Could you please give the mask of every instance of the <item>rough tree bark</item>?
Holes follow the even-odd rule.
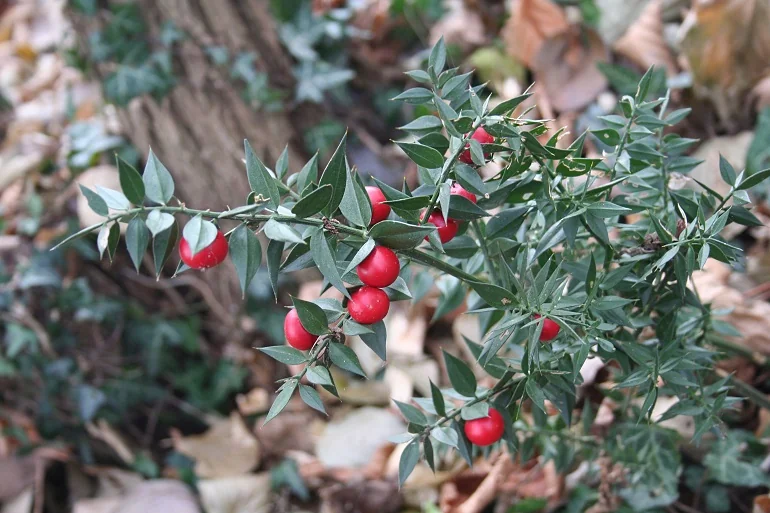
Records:
[[[174,73],[178,83],[168,95],[158,101],[148,96],[133,99],[126,109],[120,109],[119,115],[126,136],[146,156],[150,146],[176,178],[178,197],[192,207],[217,209],[244,204],[249,190],[243,163],[243,139],[247,137],[257,153],[268,162],[274,162],[288,142],[292,164],[299,164],[303,156],[297,127],[306,123],[306,116],[293,123],[289,112],[262,112],[248,105],[240,96],[240,88],[221,70],[212,65],[203,50],[208,46],[225,46],[232,56],[242,51],[254,52],[257,71],[267,72],[272,87],[292,92],[291,60],[280,44],[267,0],[132,0],[140,6],[152,39],[157,41],[163,23],[169,21],[186,33],[186,37],[174,52]],[[206,273],[204,277],[219,302],[233,313],[241,303],[241,294],[230,263]],[[84,37],[104,21],[99,19],[74,16],[73,22],[79,34]],[[108,4],[126,2],[122,0],[108,0]]]

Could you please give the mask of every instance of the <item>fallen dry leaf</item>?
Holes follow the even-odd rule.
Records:
[[[320,491],[321,501],[320,513],[335,513],[345,511],[355,511],[359,513],[396,513],[401,511],[403,500],[395,481],[362,481],[346,484],[335,484]]]
[[[406,426],[395,414],[386,409],[370,407],[363,407],[352,411],[343,417],[330,422],[318,440],[316,446],[316,454],[327,468],[354,467],[365,466],[380,447],[388,443],[389,438],[406,430]]]
[[[208,513],[266,513],[272,510],[270,475],[267,472],[254,475],[247,475],[215,479],[202,480],[198,482],[198,488],[203,506]]]
[[[215,422],[209,430],[201,435],[189,436],[185,437],[172,433],[172,439],[174,447],[177,451],[196,460],[195,471],[199,477],[208,478],[214,478],[232,476],[247,473],[259,464],[261,451],[259,444],[238,413],[234,411],[229,418]]]
[[[628,58],[642,68],[646,69],[652,66],[664,67],[669,75],[676,74],[676,66],[674,58],[664,38],[662,15],[662,0],[653,0],[647,4],[639,17],[634,22],[625,33],[614,45],[614,49],[620,54]]]
[[[165,511],[171,513],[199,513],[200,509],[194,496],[189,487],[180,481],[168,479],[159,479],[144,482],[134,488],[124,496],[120,504],[116,509],[110,510],[110,513],[138,513],[161,512]],[[215,513],[211,509],[209,513]]]
[[[115,452],[126,464],[130,465],[135,461],[135,456],[133,452],[128,446],[122,436],[116,431],[112,427],[105,419],[99,419],[96,424],[89,422],[86,426],[88,433],[93,437],[101,440],[113,449]]]
[[[607,80],[597,67],[597,63],[607,61],[607,51],[602,41],[594,31],[588,31],[582,34],[575,32],[563,33],[543,42],[531,66],[536,80],[544,89],[548,101],[556,111],[561,112],[579,110],[594,101],[599,94],[607,88]]]
[[[270,398],[267,390],[260,388],[255,388],[246,394],[239,394],[236,398],[237,405],[239,410],[242,415],[251,415],[266,411],[270,408]]]
[[[257,421],[256,435],[264,451],[264,458],[280,458],[287,450],[295,450],[312,453],[316,436],[312,427],[317,416],[306,409],[294,412],[284,412],[263,426],[261,420]]]
[[[468,9],[463,0],[447,0],[444,5],[445,13],[439,21],[435,23],[431,29],[430,38],[431,44],[435,44],[442,36],[447,44],[457,46],[461,49],[463,54],[469,53],[473,48],[483,45],[487,40],[486,31],[482,19],[477,11]]]
[[[533,65],[536,57],[545,41],[566,32],[570,26],[563,9],[549,0],[516,0],[512,7],[510,17],[502,30],[502,34],[508,53],[529,67]]]

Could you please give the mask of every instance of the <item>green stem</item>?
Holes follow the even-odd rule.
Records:
[[[615,161],[614,159],[613,165],[610,171],[610,181],[614,180],[615,177],[617,164],[624,150],[627,143],[631,127],[633,123],[634,119],[636,115],[636,105],[634,105],[634,109],[625,126],[623,135],[617,151]],[[609,196],[611,189],[607,191]]]
[[[399,253],[411,259],[444,272],[464,281],[476,282],[485,281],[437,258],[428,253],[416,249],[400,250]]]
[[[484,262],[490,277],[496,285],[502,283],[497,274],[497,272],[493,262],[490,256],[486,238],[482,233],[479,221],[475,219],[471,224],[476,234],[484,256]]]
[[[436,184],[436,188],[431,197],[429,204],[418,224],[422,225],[426,223],[430,215],[435,208],[439,198],[440,187],[446,180],[452,167],[455,162],[466,148],[466,145],[471,138],[476,129],[480,127],[484,120],[481,116],[472,126],[469,132],[462,139],[457,149],[451,154],[449,158],[444,164],[441,175]]]
[[[766,395],[747,383],[733,376],[729,376],[729,383],[739,392],[759,406],[769,411],[770,411],[770,400]],[[718,368],[716,373],[722,377],[728,376],[727,372]]]

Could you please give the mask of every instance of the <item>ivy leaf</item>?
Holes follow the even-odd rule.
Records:
[[[366,376],[354,351],[345,345],[335,342],[331,342],[329,345],[329,351],[332,362],[342,369],[364,377]]]
[[[300,384],[299,389],[301,399],[309,406],[314,409],[322,413],[326,414],[325,407],[324,409],[323,403],[319,395],[315,389],[311,387],[306,385]]]
[[[196,254],[213,243],[216,237],[218,229],[211,222],[203,220],[202,216],[198,214],[186,224],[183,230],[183,237],[188,243],[190,247],[192,255]]]
[[[310,333],[316,335],[323,335],[329,332],[326,315],[321,307],[311,302],[302,300],[292,296],[292,301],[299,317],[302,326]]]
[[[126,231],[126,245],[131,259],[138,273],[142,259],[149,243],[149,232],[143,220],[138,217],[134,217],[130,222]]]
[[[142,177],[136,169],[121,158],[117,156],[116,160],[119,173],[119,179],[122,191],[131,203],[139,206],[143,203],[145,195],[145,186]]]
[[[263,231],[266,237],[270,239],[290,243],[303,244],[304,240],[297,230],[287,224],[277,221],[274,219],[270,219],[264,224]]]
[[[285,364],[294,365],[305,363],[307,359],[306,355],[300,351],[294,348],[283,345],[281,346],[271,346],[260,348],[258,350],[278,361]]]
[[[461,395],[467,397],[474,397],[477,385],[475,377],[471,369],[461,360],[444,351],[443,351],[447,372],[451,383],[454,389]]]
[[[152,210],[148,215],[146,220],[146,224],[152,235],[154,237],[171,227],[175,221],[173,215],[156,210]]]
[[[431,147],[416,143],[397,142],[397,145],[406,153],[409,158],[419,166],[429,169],[434,169],[441,168],[444,163],[444,158],[437,150]]]
[[[179,229],[177,224],[173,221],[171,227],[153,236],[152,247],[154,264],[156,273],[156,278],[160,276],[163,267],[166,262],[176,247],[179,236]]]
[[[313,260],[321,273],[330,283],[348,298],[349,294],[343,283],[336,265],[336,261],[323,231],[319,229],[315,231],[311,237],[310,244],[310,249]]]
[[[124,194],[115,190],[103,187],[97,185],[95,188],[97,193],[104,201],[109,208],[116,210],[130,210],[131,204]]]
[[[407,445],[402,454],[399,463],[399,487],[401,487],[414,469],[419,459],[420,449],[418,440],[416,439]]]
[[[386,345],[387,339],[385,323],[382,320],[376,323],[368,326],[370,333],[362,333],[358,335],[364,343],[382,360],[386,361]]]
[[[142,177],[147,198],[156,203],[165,205],[173,196],[175,188],[174,180],[167,168],[163,165],[153,152],[151,148],[149,154]]]
[[[367,193],[357,174],[346,171],[346,184],[344,193],[339,208],[344,217],[354,225],[364,227],[369,226],[372,214],[372,207]]]
[[[285,243],[281,241],[271,240],[270,239],[266,253],[268,272],[272,289],[277,302],[278,288],[278,279],[281,260],[282,255]]]
[[[240,224],[229,237],[229,253],[236,269],[242,291],[244,297],[249,285],[256,274],[261,263],[262,255],[262,249],[258,237],[244,224]]]
[[[427,236],[435,229],[432,225],[430,227],[414,225],[399,221],[385,220],[374,225],[368,234],[379,243],[384,246],[397,250],[402,249],[410,249],[419,245],[423,240]]]
[[[345,194],[347,166],[346,161],[346,133],[342,138],[338,146],[327,165],[320,180],[319,185],[331,185],[333,189],[333,193],[330,201],[323,210],[327,217],[331,217],[340,205]]]
[[[299,218],[308,218],[322,211],[329,203],[333,195],[333,187],[330,185],[325,185],[313,191],[299,200],[292,209],[292,213]]]
[[[268,206],[273,210],[277,209],[280,204],[280,195],[276,181],[270,174],[262,162],[255,153],[248,140],[244,139],[244,147],[248,181],[252,191],[261,196],[268,202]]]
[[[80,190],[86,198],[88,204],[92,211],[101,216],[107,217],[109,214],[109,207],[102,197],[93,191],[79,183]]]
[[[287,405],[297,387],[297,382],[294,380],[286,383],[284,388],[279,393],[273,403],[264,421],[263,426],[278,415]]]

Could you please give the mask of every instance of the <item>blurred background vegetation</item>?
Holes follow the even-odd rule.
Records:
[[[393,143],[399,126],[426,112],[389,100],[412,82],[402,71],[420,66],[433,42],[444,36],[451,59],[501,99],[519,95],[534,82],[533,114],[575,136],[615,111],[619,98],[634,91],[643,70],[655,65],[657,92],[671,87],[673,108],[692,107],[693,113],[679,131],[700,141],[692,155],[695,170],[677,177],[685,188],[693,178],[719,190],[718,154],[749,173],[770,165],[770,3],[766,0],[161,0],[0,0],[0,500],[2,513],[78,511],[95,513],[169,509],[174,512],[351,511],[587,511],[595,502],[612,469],[600,462],[541,465],[537,456],[548,452],[549,436],[544,436],[535,452],[502,477],[490,499],[478,503],[480,485],[495,469],[483,463],[471,470],[446,462],[442,473],[416,472],[403,494],[395,487],[393,446],[386,439],[404,429],[388,401],[428,395],[427,378],[446,383],[437,355],[444,349],[468,357],[463,337],[471,328],[461,314],[465,296],[455,279],[424,274],[411,277],[412,303],[394,309],[388,319],[390,363],[383,368],[369,357],[369,383],[339,375],[345,407],[330,399],[330,419],[297,405],[263,429],[259,420],[270,405],[275,381],[288,371],[252,348],[282,343],[282,324],[289,293],[311,299],[321,290],[318,276],[306,270],[281,279],[281,301],[276,304],[264,269],[242,299],[232,265],[169,280],[174,266],[159,270],[150,256],[138,275],[122,250],[109,263],[101,261],[91,239],[51,252],[48,248],[93,219],[76,185],[118,187],[115,154],[140,168],[151,147],[176,177],[179,196],[191,207],[217,209],[245,203],[248,188],[242,162],[242,140],[247,137],[265,162],[274,163],[284,151],[294,172],[317,152],[324,162],[347,129],[350,164],[392,185],[416,184],[417,170]],[[667,425],[684,436],[670,478],[679,481],[679,496],[661,511],[770,511],[766,488],[768,412],[749,406],[728,419],[728,436],[705,447],[687,444],[689,425]],[[766,357],[770,354],[769,204],[760,190],[757,216],[766,224],[729,234],[747,253],[736,269],[715,264],[696,278],[701,296],[728,308],[737,353],[720,364],[768,394]],[[598,432],[612,424],[612,403],[598,368],[585,393],[598,396]],[[588,151],[599,156],[606,147],[591,139]],[[642,510],[655,505],[629,502],[623,508]]]

